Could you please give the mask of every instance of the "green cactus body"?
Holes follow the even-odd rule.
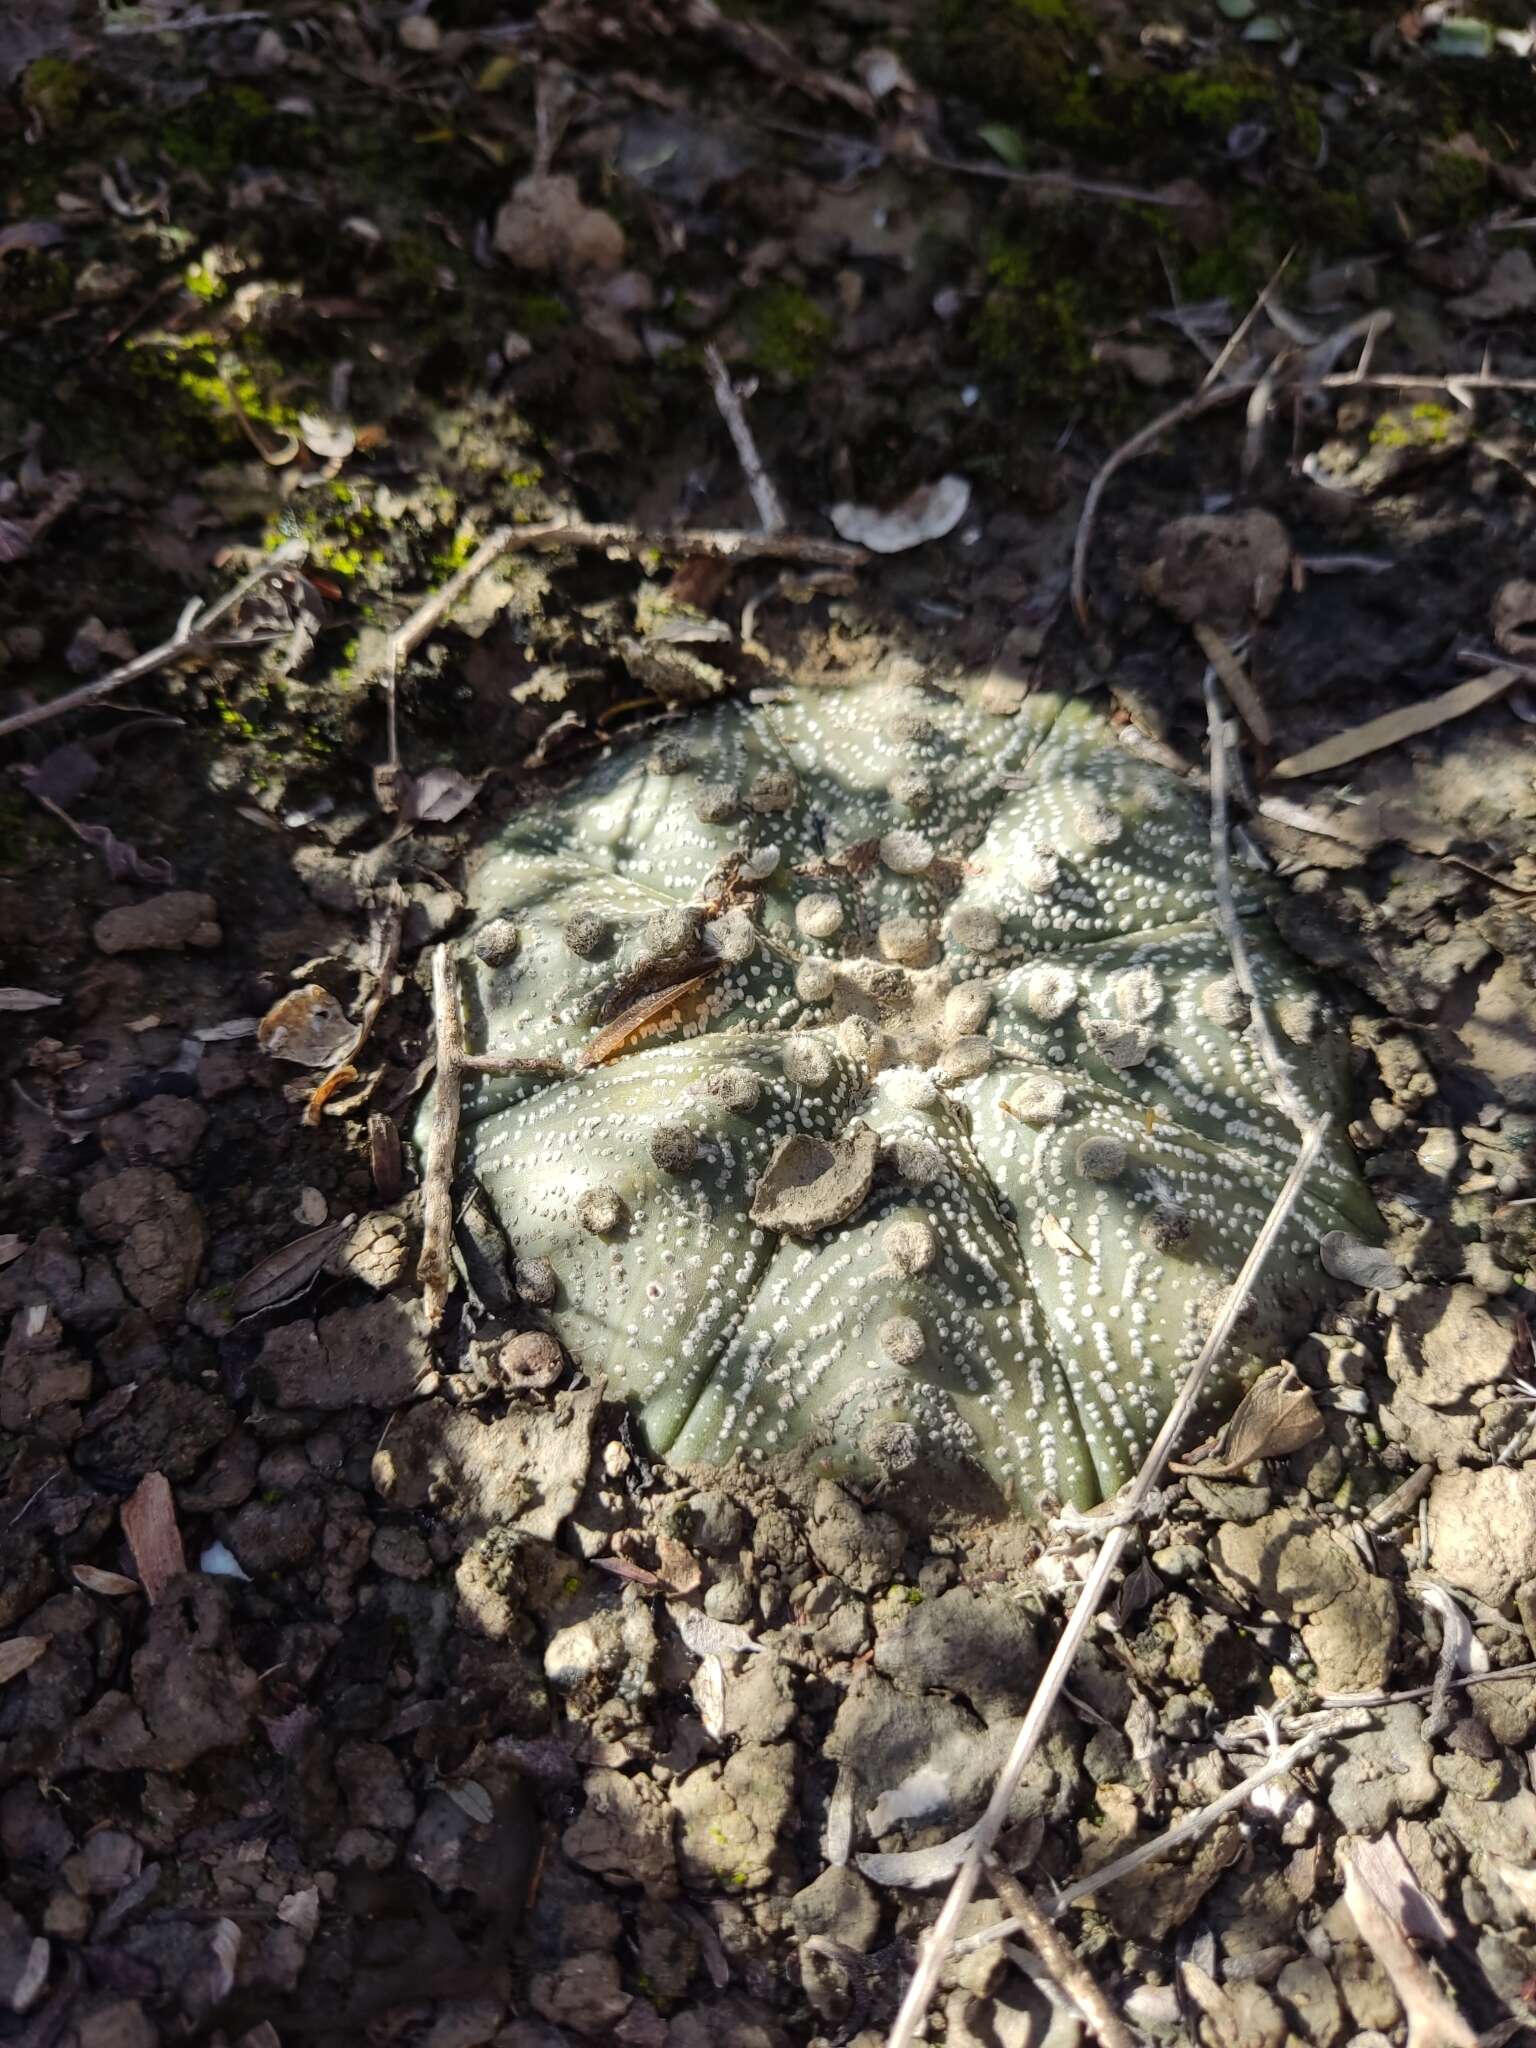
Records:
[[[478,869],[462,965],[468,1049],[550,1064],[513,1075],[464,1077],[464,1168],[482,1187],[519,1263],[548,1261],[526,1295],[576,1358],[634,1402],[651,1445],[678,1460],[761,1459],[804,1444],[830,1469],[874,1477],[978,1466],[1013,1500],[1094,1501],[1133,1473],[1288,1172],[1296,1145],[1256,1050],[1215,912],[1205,812],[1172,775],[1135,757],[1095,709],[990,683],[949,690],[872,682],[752,707],[725,701],[643,746],[614,752],[558,800],[515,818]],[[1323,1286],[1316,1239],[1335,1227],[1372,1230],[1375,1215],[1342,1136],[1333,1138],[1244,1317],[1217,1400],[1298,1327]],[[1344,1035],[1254,900],[1241,905],[1260,988],[1303,1097],[1319,1110],[1343,1105]]]

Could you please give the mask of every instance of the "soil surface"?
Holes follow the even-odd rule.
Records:
[[[1001,1853],[1044,1901],[1220,1797],[1285,1741],[1314,1738],[1292,1767],[1171,1855],[1062,1907],[1059,1930],[1140,2038],[1290,2048],[1422,2040],[1522,2039],[1536,2016],[1536,1363],[1536,668],[1536,376],[1530,25],[1514,7],[1261,11],[1253,0],[1140,12],[1099,0],[773,0],[103,7],[41,0],[0,20],[0,934],[5,1180],[0,1205],[0,2039],[42,2048],[146,2048],[169,2041],[875,2048],[1092,1553],[1093,1534],[1022,1518],[919,1527],[824,1477],[668,1469],[584,1375],[530,1387],[475,1347],[461,1292],[432,1332],[415,1285],[421,1190],[409,1134],[432,1053],[429,948],[460,926],[472,849],[533,793],[714,694],[879,674],[1097,692],[1156,758],[1204,776],[1208,665],[1244,713],[1237,850],[1278,879],[1277,923],[1352,1015],[1355,1143],[1387,1227],[1383,1248],[1343,1247],[1344,1290],[1211,1455],[1168,1480],[1020,1790]],[[973,1945],[949,1961],[927,2035],[960,2048],[1084,2040],[1079,2008],[1020,1939]],[[503,548],[390,669],[389,637],[501,527],[606,522],[622,533]],[[76,709],[55,702],[176,637],[181,642]],[[667,538],[686,528],[752,534],[728,561]],[[781,498],[790,546],[765,550],[759,463]],[[723,376],[746,417],[746,466],[714,396]],[[1113,451],[1181,406],[1092,494]],[[984,1887],[965,1932],[1006,1917]]]

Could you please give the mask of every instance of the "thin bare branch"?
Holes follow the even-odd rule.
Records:
[[[1136,2048],[1136,2037],[1115,2010],[1106,1993],[1049,1922],[1037,1901],[996,1856],[988,1858],[987,1875],[1001,1901],[1012,1916],[1009,1929],[1020,1933],[1049,1974],[1074,2003],[1102,2048]]]
[[[1244,1806],[1255,1791],[1291,1771],[1312,1756],[1336,1734],[1353,1731],[1349,1715],[1334,1712],[1327,1727],[1317,1727],[1273,1755],[1227,1791],[1159,1835],[1060,1891],[1049,1905],[1049,1917],[1056,1920],[1083,1899],[1124,1879],[1148,1864],[1160,1861],[1185,1843],[1208,1833],[1220,1819]],[[1030,1930],[1011,1900],[1004,1899],[1016,1917],[989,1926],[955,1944],[955,1953],[965,1954],[1020,1933],[1032,1941]]]
[[[424,1165],[422,1217],[423,1233],[417,1272],[429,1327],[439,1325],[454,1285],[452,1178],[459,1126],[463,1039],[457,971],[449,945],[440,943],[433,953],[432,965],[436,1055],[436,1089]]]
[[[244,598],[273,572],[301,561],[307,550],[303,542],[285,542],[205,612],[195,605],[182,616],[172,637],[107,673],[61,696],[0,721],[0,738],[25,730],[108,697],[117,690],[170,663],[180,655],[200,649],[214,623],[234,610]]]
[[[738,392],[717,347],[711,342],[704,351],[704,358],[716,404],[731,436],[762,529],[765,534],[774,534],[784,530],[786,519],[782,503],[759,453]]]

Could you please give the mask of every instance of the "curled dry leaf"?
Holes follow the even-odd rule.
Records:
[[[697,1657],[724,1656],[761,1652],[765,1646],[755,1640],[742,1625],[708,1616],[696,1609],[677,1603],[670,1603],[668,1610],[686,1647]]]
[[[645,1026],[664,1016],[670,1008],[699,987],[718,970],[714,965],[704,972],[639,998],[599,1031],[582,1050],[576,1062],[577,1070],[585,1070],[609,1061]]]
[[[1041,1233],[1048,1247],[1060,1255],[1086,1259],[1088,1255],[1053,1214],[1046,1212],[1041,1219]]]
[[[959,1868],[977,1832],[977,1823],[944,1842],[923,1848],[886,1854],[873,1852],[858,1854],[854,1859],[857,1868],[875,1884],[894,1888],[924,1890],[950,1880]]]
[[[144,1588],[138,1581],[126,1575],[85,1564],[76,1564],[73,1568],[73,1576],[84,1589],[104,1597],[117,1598],[142,1593]]]
[[[232,1315],[240,1319],[291,1303],[307,1290],[356,1219],[351,1214],[301,1236],[263,1258],[237,1282],[228,1300]]]
[[[1228,1423],[1211,1442],[1207,1456],[1196,1453],[1187,1461],[1170,1463],[1173,1473],[1194,1473],[1204,1478],[1233,1478],[1255,1461],[1288,1455],[1315,1440],[1324,1430],[1324,1420],[1309,1389],[1301,1382],[1293,1365],[1286,1361],[1264,1372],[1244,1397]]]
[[[917,489],[889,511],[843,500],[832,507],[829,516],[833,527],[842,539],[882,554],[898,553],[946,536],[960,523],[970,505],[971,487],[965,478],[952,474]]]
[[[185,1556],[169,1482],[161,1472],[148,1473],[120,1510],[121,1523],[143,1586],[151,1604],[156,1603],[168,1584],[186,1571]]]
[[[0,1642],[0,1685],[7,1683],[28,1669],[42,1657],[50,1646],[51,1638],[46,1636],[19,1636]]]
[[[310,984],[279,999],[262,1018],[257,1030],[258,1044],[269,1056],[309,1067],[329,1067],[354,1037],[354,1028],[336,998],[320,984]]]
[[[63,999],[58,996],[15,986],[0,987],[0,1012],[25,1012],[59,1005]]]

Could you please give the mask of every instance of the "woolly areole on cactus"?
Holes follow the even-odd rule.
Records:
[[[650,1445],[677,1460],[761,1459],[803,1445],[829,1470],[876,1478],[977,1467],[1024,1506],[1044,1490],[1084,1505],[1127,1480],[1150,1442],[1290,1167],[1296,1139],[1274,1101],[1216,916],[1205,812],[1173,775],[1134,756],[1096,709],[993,680],[951,689],[885,682],[716,705],[643,744],[615,750],[558,799],[518,815],[489,851],[473,884],[474,929],[460,951],[468,1049],[529,1061],[527,1072],[464,1076],[464,1178],[480,1185],[475,1236],[504,1232],[515,1290],[583,1365],[633,1402]],[[1345,1142],[1333,1139],[1240,1323],[1217,1399],[1296,1330],[1322,1286],[1316,1239],[1376,1220]],[[1260,989],[1303,1097],[1316,1109],[1341,1107],[1345,1040],[1310,981],[1248,899],[1241,905]]]

